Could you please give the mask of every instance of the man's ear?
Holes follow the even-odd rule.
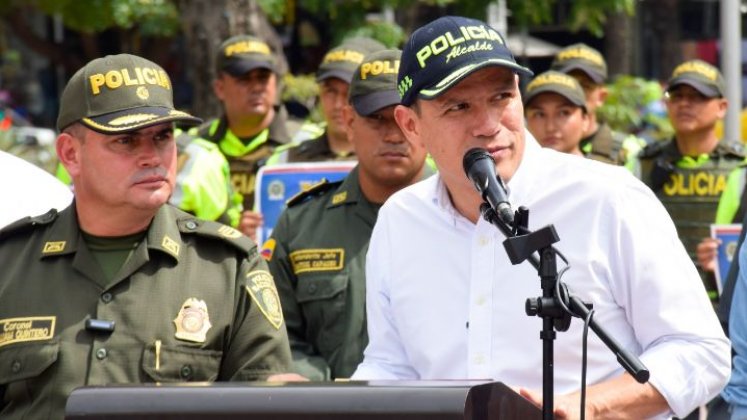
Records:
[[[213,79],[212,85],[214,93],[218,99],[222,101],[224,98],[224,87],[225,85],[222,76],[218,76],[214,81]]]
[[[81,141],[69,134],[63,132],[58,135],[55,145],[58,159],[73,179],[80,173],[80,153]]]
[[[401,105],[397,105],[394,110],[394,116],[395,120],[402,131],[408,139],[420,139],[420,134],[419,117],[413,108]]]
[[[352,126],[355,116],[355,111],[350,103],[346,103],[342,108],[343,127],[347,136],[348,141],[354,146],[355,145],[353,131]]]
[[[719,120],[721,120],[725,118],[728,106],[728,100],[725,98],[720,98],[718,103],[718,111],[717,115]]]
[[[597,107],[601,107],[604,103],[605,102],[608,95],[608,91],[607,86],[603,85],[598,88],[597,97],[598,100]]]

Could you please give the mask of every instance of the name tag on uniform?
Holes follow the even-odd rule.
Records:
[[[12,318],[0,320],[0,347],[13,343],[35,341],[45,341],[53,338],[54,334],[56,320],[56,316],[40,316],[38,317]]]
[[[340,248],[332,249],[308,249],[295,251],[290,254],[290,258],[293,270],[295,274],[306,272],[331,271],[339,271],[343,269],[344,262],[344,249]]]

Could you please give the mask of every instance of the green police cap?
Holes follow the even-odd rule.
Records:
[[[330,50],[324,57],[317,72],[316,80],[319,82],[331,78],[337,78],[350,83],[357,68],[367,54],[377,51],[382,50],[386,48],[383,44],[373,39],[365,37],[355,37],[345,41],[340,45]]]
[[[551,65],[551,69],[564,73],[569,73],[574,70],[580,70],[589,76],[595,83],[600,84],[604,83],[608,77],[608,73],[606,61],[599,51],[583,43],[578,43],[566,47],[557,53]]]
[[[261,68],[277,72],[276,61],[268,44],[259,38],[247,35],[237,35],[226,40],[220,45],[218,55],[216,60],[218,72],[225,72],[233,76],[238,77],[242,76],[252,70]]]
[[[395,49],[391,49],[371,53],[365,57],[353,76],[348,93],[350,102],[358,114],[367,116],[383,108],[401,103],[397,87],[397,79],[402,51]]]
[[[191,124],[199,124],[201,120],[186,113],[174,109],[172,85],[167,73],[157,64],[138,56],[127,54],[120,54],[92,60],[72,76],[62,93],[57,125],[59,131],[78,121],[94,130],[105,134],[126,132],[164,122],[179,121]]]
[[[708,63],[701,60],[692,60],[683,63],[675,68],[667,85],[667,92],[671,91],[675,87],[683,84],[691,86],[699,92],[707,97],[722,97],[725,90],[725,83],[721,72],[715,67]]]
[[[524,103],[527,107],[532,100],[542,93],[555,93],[565,98],[574,105],[586,109],[585,104],[585,93],[576,79],[566,74],[555,71],[548,71],[538,75],[527,85],[524,97]]]

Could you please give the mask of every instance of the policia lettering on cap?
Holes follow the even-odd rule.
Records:
[[[251,240],[234,229],[216,222],[201,220],[166,203],[174,188],[177,162],[173,123],[194,124],[201,120],[174,108],[171,81],[159,65],[135,55],[122,54],[93,60],[73,75],[63,91],[58,122],[57,155],[73,179],[76,194],[72,205],[62,210],[27,217],[0,230],[0,265],[3,269],[0,291],[0,419],[62,418],[69,393],[78,386],[126,383],[246,380],[265,380],[290,368],[290,349],[274,282]]]
[[[432,23],[428,33],[416,33],[409,39],[410,49],[414,45],[425,44],[415,52],[414,56],[403,56],[402,65],[398,86],[402,105],[409,106],[418,98],[433,99],[474,71],[487,66],[498,65],[509,68],[522,75],[531,76],[532,72],[516,63],[503,38],[498,32],[477,20],[460,17],[446,16]],[[432,36],[435,31],[442,32],[437,36]],[[431,42],[423,42],[431,38]]]

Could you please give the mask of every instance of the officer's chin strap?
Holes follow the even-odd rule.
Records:
[[[573,295],[560,278],[570,267],[566,258],[551,245],[560,240],[552,224],[533,232],[528,229],[528,218],[529,210],[525,207],[520,207],[515,213],[513,227],[501,219],[487,202],[479,206],[483,218],[501,230],[507,238],[503,243],[510,260],[515,265],[527,260],[536,268],[541,281],[542,297],[528,298],[525,304],[525,310],[528,316],[537,316],[542,318],[543,326],[540,336],[543,343],[543,419],[553,419],[554,395],[554,363],[553,359],[555,331],[566,331],[570,326],[571,316],[582,318],[586,323],[617,357],[618,362],[640,383],[647,382],[650,375],[648,370],[636,356],[626,350],[599,325],[593,317],[592,305],[585,303]],[[581,418],[585,418],[585,395],[586,347],[584,342],[584,361],[582,369]],[[556,264],[556,255],[565,262],[565,267],[558,274]]]

